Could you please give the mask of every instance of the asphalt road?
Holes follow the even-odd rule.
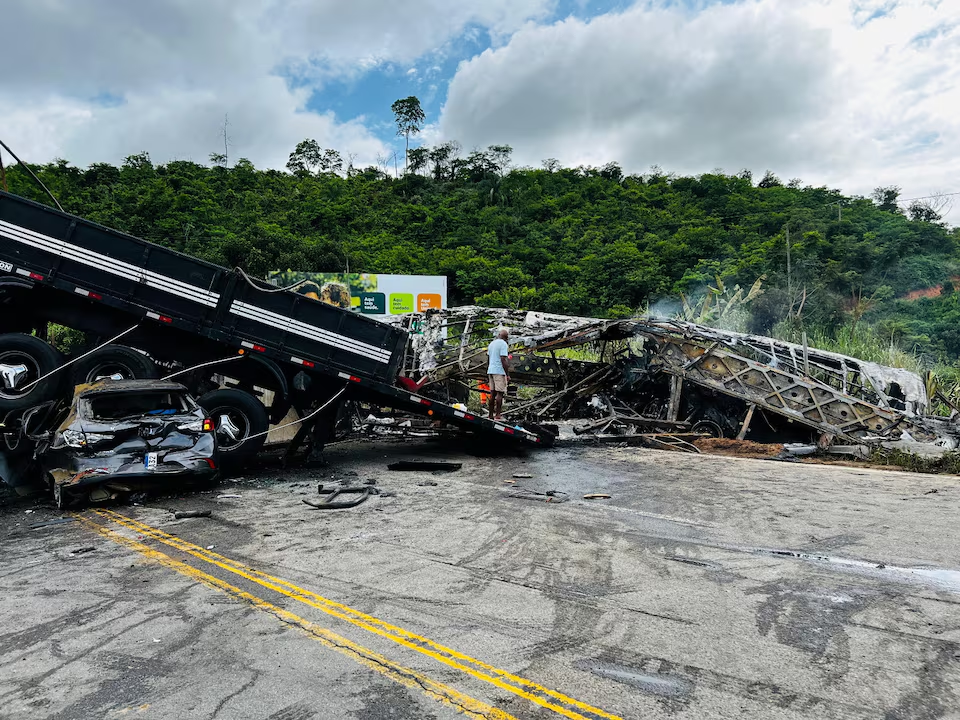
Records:
[[[960,478],[613,448],[565,449],[486,459],[424,443],[341,445],[330,451],[328,468],[285,473],[267,467],[209,493],[149,500],[145,505],[88,509],[63,522],[30,528],[58,518],[52,508],[28,501],[0,510],[0,718],[249,718],[283,720],[318,718],[697,718],[960,718]],[[317,497],[317,482],[362,484],[369,477],[384,492],[354,510],[314,510],[300,501]],[[452,473],[388,472],[387,462],[418,458],[462,461],[463,469]],[[213,517],[175,520],[169,509],[211,509]],[[568,493],[563,495],[509,497],[517,491]],[[611,499],[583,500],[586,493],[608,493]]]

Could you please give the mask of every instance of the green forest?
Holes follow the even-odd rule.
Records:
[[[901,200],[897,187],[878,188],[872,197],[849,197],[834,189],[804,185],[801,180],[782,181],[771,172],[758,179],[745,172],[678,176],[655,167],[643,174],[627,174],[614,162],[601,167],[562,167],[557,160],[545,160],[540,168],[513,168],[509,145],[465,152],[455,143],[410,149],[408,171],[385,161],[378,167],[356,168],[336,151],[306,140],[293,149],[287,171],[261,170],[243,158],[228,166],[226,157],[213,154],[210,166],[182,160],[156,165],[145,152],[129,156],[119,167],[101,162],[82,169],[62,160],[32,167],[67,211],[201,258],[261,276],[272,270],[341,271],[447,275],[451,304],[479,304],[600,317],[621,317],[643,312],[678,315],[731,328],[795,339],[804,331],[816,344],[871,359],[919,368],[955,364],[960,356],[960,298],[951,279],[960,274],[960,231],[941,222],[938,202]],[[47,204],[51,201],[18,164],[5,170],[9,191]]]

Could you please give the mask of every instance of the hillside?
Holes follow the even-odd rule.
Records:
[[[785,184],[769,173],[759,183],[746,174],[679,177],[656,170],[642,176],[626,175],[614,163],[600,168],[563,168],[549,160],[543,169],[508,169],[509,147],[495,147],[463,157],[433,150],[419,158],[422,173],[395,178],[376,168],[336,173],[293,164],[295,173],[258,169],[243,159],[230,168],[179,161],[155,166],[146,154],[132,155],[119,167],[99,163],[82,170],[64,161],[34,168],[68,211],[205,259],[262,275],[271,269],[354,270],[448,275],[452,303],[477,303],[592,316],[622,316],[650,306],[676,308],[681,294],[694,300],[719,278],[727,285],[748,287],[764,275],[763,289],[739,324],[756,333],[808,331],[829,339],[840,328],[872,328],[872,333],[940,360],[960,357],[960,301],[949,278],[960,273],[960,231],[937,224],[935,215],[913,209],[907,216],[897,207],[895,191],[878,192],[876,201],[794,181]],[[6,169],[10,191],[44,202],[46,197],[18,166]],[[939,296],[904,299],[912,291],[940,286]],[[789,226],[791,270],[787,275],[786,233]],[[784,325],[792,307],[800,318]]]

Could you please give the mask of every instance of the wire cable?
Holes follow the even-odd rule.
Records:
[[[36,175],[10,148],[7,144],[0,140],[0,146],[7,150],[11,155],[28,173],[40,186],[52,200],[56,206],[61,212],[65,212],[57,199],[41,180]]]
[[[236,267],[233,270],[240,275],[248,284],[256,290],[267,293],[276,293],[289,291],[294,289],[306,282],[303,280],[298,281],[286,287],[280,288],[274,288],[270,289],[261,287],[254,282],[242,268]]]
[[[244,442],[256,438],[267,435],[272,432],[305,422],[319,414],[331,404],[345,393],[349,387],[349,382],[337,393],[319,408],[303,418],[298,419],[257,434],[248,436],[243,439]]]
[[[178,376],[201,368],[234,361],[242,359],[247,356],[241,355],[234,355],[223,359],[206,362],[181,370],[162,378],[163,382]]]
[[[139,326],[139,323],[89,351],[60,365],[52,371],[44,375],[20,389],[24,391],[28,390],[44,380],[59,372],[65,368],[85,358],[137,329]]]

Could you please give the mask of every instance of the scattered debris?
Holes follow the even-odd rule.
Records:
[[[438,486],[438,483],[434,481],[423,481],[416,484],[419,486]]]
[[[302,502],[317,509],[346,509],[358,506],[375,494],[375,489],[369,486],[357,487],[341,487],[327,490],[320,486],[318,492],[327,496],[319,500],[304,498]],[[336,500],[344,495],[355,495],[358,497],[342,500]]]
[[[30,529],[39,529],[71,522],[73,522],[73,518],[69,517],[62,517],[56,519],[32,524],[27,527]]]
[[[435,471],[450,472],[460,470],[463,463],[426,461],[399,461],[388,465],[388,469],[392,471]]]
[[[200,518],[209,518],[212,514],[212,510],[190,510],[186,511],[178,511],[174,512],[175,519]]]
[[[611,495],[602,493],[590,493],[583,496],[584,499],[611,499]]]
[[[533,474],[518,473],[514,473],[511,477],[518,479],[533,479]]]
[[[562,503],[569,501],[569,495],[565,492],[554,490],[549,490],[545,492],[540,492],[527,489],[518,489],[513,492],[508,494],[507,497],[539,501],[551,503]]]

